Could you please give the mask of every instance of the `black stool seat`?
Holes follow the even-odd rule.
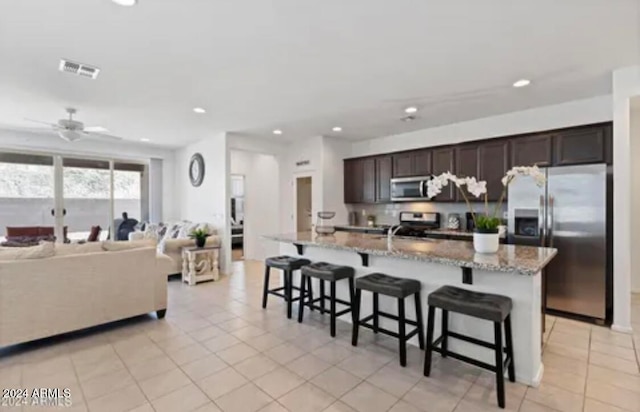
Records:
[[[512,309],[512,302],[511,298],[500,295],[476,292],[451,286],[444,286],[431,293],[428,297],[428,306],[434,306],[449,311],[467,315],[495,322],[502,322],[510,313]]]
[[[307,265],[302,268],[302,274],[306,276],[311,276],[326,281],[335,281],[344,279],[353,278],[355,274],[355,271],[352,267],[336,265],[324,262],[316,262],[311,264]]]
[[[265,259],[266,266],[267,266],[283,270],[297,270],[311,263],[309,260],[300,258],[283,255],[283,256],[272,257]]]
[[[418,293],[421,289],[421,284],[418,280],[394,277],[380,273],[373,273],[356,279],[356,288],[398,298],[403,298]]]

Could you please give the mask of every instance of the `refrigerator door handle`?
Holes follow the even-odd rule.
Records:
[[[549,196],[548,205],[549,203],[548,229],[547,233],[548,235],[549,243],[549,247],[553,247],[554,227],[554,207],[555,199],[553,196]]]
[[[539,202],[538,218],[539,234],[541,241],[541,246],[545,247],[546,239],[546,223],[544,213],[545,201],[543,195],[540,195]]]

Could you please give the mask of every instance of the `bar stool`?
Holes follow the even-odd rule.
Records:
[[[299,287],[293,285],[292,280],[293,271],[301,269],[302,267],[311,263],[309,260],[285,255],[285,256],[270,257],[265,260],[265,272],[262,305],[263,309],[267,307],[267,303],[268,295],[271,294],[284,299],[287,304],[287,316],[290,320],[292,316],[292,302],[301,300],[303,293]],[[274,268],[282,270],[284,274],[284,286],[279,287],[269,290],[270,268]],[[308,295],[312,298],[313,296],[312,287],[309,279],[309,286]],[[301,292],[297,297],[293,298],[293,289]],[[284,294],[279,292],[284,290]]]
[[[451,356],[451,357],[496,373],[496,380],[498,404],[500,408],[505,408],[504,379],[504,368],[507,368],[509,380],[515,383],[515,367],[513,359],[513,347],[510,316],[512,308],[512,300],[508,297],[500,295],[475,292],[451,286],[444,286],[429,294],[428,301],[427,346],[424,367],[424,376],[429,376],[431,368],[431,357],[433,351],[438,352],[444,357]],[[494,343],[484,341],[448,330],[448,315],[449,311],[493,322],[494,326]],[[495,350],[495,366],[477,360],[448,350],[448,337],[450,337]],[[433,341],[435,308],[440,308],[442,312],[442,335]],[[502,322],[504,322],[506,345],[504,349],[507,358],[503,360]]]
[[[312,296],[305,304],[304,298],[299,306],[298,322],[302,322],[303,318],[304,306],[308,306],[312,309],[317,309],[323,314],[330,312],[330,328],[331,336],[335,338],[336,332],[336,318],[352,311],[355,270],[351,267],[335,265],[324,262],[316,262],[302,267],[301,295],[305,295],[305,283],[311,284],[311,278],[315,278],[319,280],[320,292],[320,296],[314,300]],[[347,278],[349,282],[349,302],[336,298],[336,282]],[[327,280],[330,284],[330,296],[325,295],[325,283]],[[338,313],[336,309],[336,302],[348,307]],[[329,299],[330,307],[329,311],[325,309],[325,299]],[[320,305],[313,305],[320,301]],[[308,282],[304,281],[308,278]]]
[[[355,293],[354,318],[352,341],[352,346],[357,346],[359,325],[371,329],[376,333],[380,332],[399,339],[400,365],[406,367],[406,341],[417,334],[420,348],[424,349],[423,323],[420,294],[421,284],[418,280],[393,277],[380,273],[374,273],[355,279]],[[398,308],[398,316],[379,311],[378,306],[378,294],[397,298]],[[360,319],[361,290],[373,291],[373,314]],[[405,302],[404,298],[413,294],[415,299],[416,320],[407,320],[405,316]],[[379,327],[379,320],[380,316],[398,321],[398,333]],[[406,324],[417,327],[412,331],[406,334]],[[371,324],[366,322],[372,320]]]

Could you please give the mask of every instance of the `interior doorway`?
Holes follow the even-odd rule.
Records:
[[[296,226],[297,232],[312,231],[312,177],[308,176],[296,178]]]
[[[244,260],[244,225],[245,215],[244,211],[245,205],[245,179],[244,175],[231,175],[231,235],[232,261],[239,261]]]

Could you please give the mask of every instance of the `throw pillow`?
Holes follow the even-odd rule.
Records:
[[[87,239],[88,242],[96,242],[99,238],[99,236],[101,231],[101,227],[99,226],[92,226],[90,232],[90,233]]]
[[[20,260],[31,259],[38,259],[51,257],[55,255],[55,244],[52,242],[43,242],[38,246],[15,248],[0,248],[0,261]]]

